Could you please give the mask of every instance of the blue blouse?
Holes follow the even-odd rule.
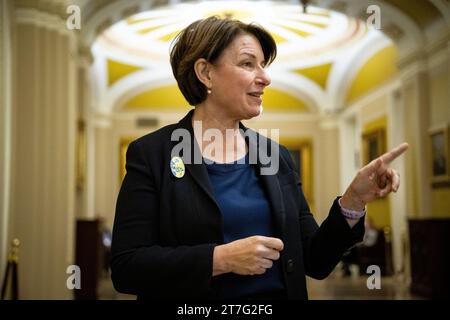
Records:
[[[215,163],[205,159],[207,169],[216,199],[222,214],[223,223],[224,243],[228,243],[240,239],[256,235],[275,237],[274,223],[269,204],[260,181],[253,166],[249,164],[248,152],[244,158],[232,163]],[[232,273],[223,274],[217,277],[220,298],[237,298],[255,294],[259,294],[284,289],[283,277],[279,260],[273,262],[272,268],[268,269],[261,275],[240,275]]]

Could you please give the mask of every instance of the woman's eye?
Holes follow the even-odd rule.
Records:
[[[247,67],[251,67],[252,65],[252,63],[250,62],[244,62],[243,65]]]

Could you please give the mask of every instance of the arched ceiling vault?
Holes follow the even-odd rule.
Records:
[[[424,48],[430,36],[425,30],[432,27],[437,31],[442,26],[449,28],[448,2],[436,0],[429,1],[421,0],[409,7],[410,1],[396,0],[372,1],[312,1],[308,15],[302,15],[300,6],[288,1],[276,1],[276,7],[291,6],[291,15],[281,16],[282,9],[272,10],[266,19],[260,22],[272,32],[280,47],[280,55],[271,68],[274,90],[265,97],[270,97],[275,111],[291,112],[329,112],[343,107],[372,87],[378,85],[394,74],[398,60]],[[99,50],[103,66],[95,65],[96,71],[103,71],[103,77],[99,82],[105,90],[97,95],[103,101],[99,104],[106,112],[108,108],[131,109],[144,105],[147,98],[158,102],[157,95],[166,95],[168,90],[175,90],[174,83],[162,76],[164,67],[157,71],[157,65],[161,67],[161,61],[168,58],[168,51],[163,49],[170,40],[187,22],[176,18],[169,10],[164,11],[167,4],[188,5],[179,1],[160,1],[138,0],[97,2],[96,8],[89,7],[91,2],[79,0],[79,4],[89,13],[80,40],[87,47],[101,43],[109,49],[107,54]],[[114,32],[119,26],[126,27],[136,33],[139,39],[146,39],[160,50],[143,50],[136,45],[131,56],[119,58],[122,47],[112,49],[120,38]],[[262,7],[261,1],[250,1],[247,8],[243,7],[233,10],[222,7],[218,1],[207,1],[215,6],[208,12],[222,14],[228,10],[234,17],[244,20],[252,18],[245,9]],[[382,32],[366,28],[362,19],[368,19],[366,9],[369,4],[380,5],[382,14]],[[144,70],[160,73],[162,82],[156,80],[148,81],[154,86],[141,85],[137,91],[126,79],[137,74],[145,74]],[[307,44],[310,39],[323,39],[330,30],[336,32],[337,40],[309,46],[300,44]],[[369,50],[363,40],[371,38],[379,40],[378,50]],[[388,67],[385,78],[372,65],[381,61]],[[174,101],[165,100],[164,104],[179,105],[183,100],[173,94]],[[338,20],[346,26],[337,33]],[[166,12],[167,16],[156,17],[156,12]],[[426,15],[421,14],[422,9],[427,11]],[[209,10],[202,10],[204,16]],[[342,59],[343,55],[352,58]]]

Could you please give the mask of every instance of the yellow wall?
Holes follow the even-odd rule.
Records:
[[[444,188],[432,189],[431,195],[432,207],[432,217],[437,218],[450,218],[450,188],[446,187],[448,188]]]
[[[450,77],[448,72],[440,72],[442,73],[430,77],[430,120],[432,126],[441,124],[446,121],[450,121],[450,103],[449,105],[450,98],[449,89]],[[444,66],[443,68],[448,70],[448,67]]]
[[[280,144],[281,144],[289,149],[297,150],[301,150],[301,161],[302,167],[300,168],[301,172],[300,171],[302,182],[302,188],[309,205],[312,212],[315,212],[313,192],[313,162],[314,164],[313,155],[312,143],[311,139],[304,138],[280,137]]]
[[[184,112],[187,108],[188,104],[181,92],[176,84],[172,84],[163,86],[145,91],[136,95],[123,104],[123,110],[135,110],[160,111],[161,109],[166,110]],[[308,108],[305,102],[287,92],[271,87],[273,88],[266,88],[263,100],[264,111],[287,112],[307,112]]]
[[[347,94],[346,100],[348,104],[363,96],[372,90],[383,84],[388,80],[395,76],[397,72],[397,68],[396,64],[397,60],[397,54],[395,46],[389,46],[382,49],[372,56],[368,60],[360,69],[352,81]]]
[[[107,60],[108,76],[108,86],[112,86],[115,83],[126,76],[142,69],[141,67],[131,65],[116,61],[112,60]]]
[[[449,88],[450,77],[448,72],[442,72],[430,77],[430,123],[431,127],[442,125],[445,123],[450,123],[450,110],[449,103],[450,99]],[[437,218],[450,217],[450,186],[445,187],[435,188],[431,188],[431,216]],[[443,70],[449,70],[448,65],[441,66]]]
[[[322,89],[326,89],[329,74],[332,67],[332,63],[328,63],[324,64],[312,67],[294,70],[294,72],[308,78],[319,85]]]
[[[287,147],[293,144],[298,146],[305,142],[311,143],[310,164],[310,169],[304,171],[310,171],[310,175],[306,181],[304,173],[302,177],[304,184],[310,181],[309,187],[304,185],[304,190],[309,202],[310,208],[317,222],[320,223],[328,216],[332,202],[340,193],[339,182],[339,159],[338,155],[339,141],[338,128],[323,130],[322,131],[316,120],[307,121],[293,117],[281,121],[272,118],[270,114],[264,113],[260,118],[244,121],[245,125],[257,131],[261,129],[269,129],[268,135],[271,139],[275,137],[270,135],[270,129],[279,129],[279,142]],[[308,163],[304,159],[304,164]]]

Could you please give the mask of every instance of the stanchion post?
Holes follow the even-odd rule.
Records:
[[[18,300],[19,295],[18,278],[18,270],[19,250],[20,242],[17,238],[12,241],[11,246],[10,252],[8,256],[7,266],[5,272],[1,293],[1,300],[5,300],[8,285],[9,275],[11,273],[12,280],[11,287],[11,300]]]

